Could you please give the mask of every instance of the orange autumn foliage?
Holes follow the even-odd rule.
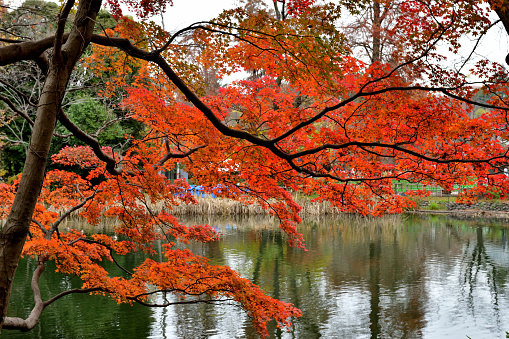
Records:
[[[355,14],[356,4],[345,0],[341,5],[308,0],[286,1],[288,16],[278,17],[266,9],[252,14],[241,8],[223,12],[217,19],[183,29],[184,37],[172,36],[150,21],[138,23],[123,16],[115,28],[103,32],[113,43],[98,39],[84,63],[90,73],[109,76],[98,95],[107,98],[126,93],[118,108],[144,126],[141,139],[126,135],[126,148],[99,147],[93,140],[84,138],[90,146],[65,147],[50,160],[60,168],[47,172],[22,254],[54,261],[59,272],[80,277],[84,288],[109,296],[117,302],[151,304],[151,294],[170,292],[189,302],[235,301],[247,311],[260,335],[268,335],[266,325],[272,318],[282,327],[290,328],[290,318],[302,315],[293,305],[269,297],[258,287],[228,267],[211,265],[207,259],[176,247],[175,243],[218,241],[220,235],[209,225],[184,226],[171,212],[177,205],[197,203],[186,180],[169,181],[163,173],[181,167],[208,193],[250,204],[257,203],[276,217],[290,244],[305,251],[305,242],[298,230],[300,208],[290,192],[299,191],[319,202],[326,201],[342,212],[377,216],[400,213],[416,203],[392,190],[394,179],[452,188],[456,185],[476,186],[458,198],[468,204],[487,191],[505,194],[509,191],[509,179],[502,173],[507,164],[507,111],[503,98],[508,95],[503,66],[487,61],[477,63],[471,71],[490,82],[492,94],[496,93],[484,107],[490,110],[477,119],[468,116],[478,89],[453,70],[440,66],[445,57],[436,51],[436,37],[450,44],[451,52],[457,51],[459,37],[468,29],[479,35],[491,24],[486,12],[467,0],[463,7],[451,2],[424,4],[419,1],[383,1],[384,5],[394,4],[401,13],[386,33],[395,39],[392,62],[367,62],[355,54],[346,36],[336,29],[344,5]],[[124,276],[112,276],[101,264],[101,260],[115,261],[115,256],[138,251],[155,254],[154,241],[165,241],[161,263],[149,258]],[[102,218],[115,219],[115,235],[87,234],[77,230],[64,231],[58,228],[71,211],[96,226]],[[142,19],[164,10],[171,1],[127,1],[122,1]],[[205,70],[214,70],[216,79],[224,79],[240,70],[251,76],[211,90],[202,75]],[[19,180],[10,185],[0,184],[0,218],[8,215]],[[109,4],[117,18],[121,16],[120,1],[110,0]],[[69,170],[72,166],[80,168],[81,176]]]

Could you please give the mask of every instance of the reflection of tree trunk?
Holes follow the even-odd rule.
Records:
[[[480,250],[479,253],[483,253],[484,251],[484,245],[483,238],[482,227],[478,227],[476,230],[477,240],[477,246]]]
[[[277,255],[275,259],[274,267],[273,280],[273,293],[272,297],[276,299],[280,299],[280,261],[283,260],[283,245],[281,232],[277,231],[275,235],[275,243],[278,249]],[[280,328],[276,328],[276,337],[281,339],[282,333]]]
[[[259,284],[260,273],[261,265],[263,260],[263,256],[265,249],[267,245],[268,231],[266,230],[262,230],[261,232],[262,238],[261,240],[259,253],[257,257],[254,269],[252,282],[257,285]]]
[[[370,309],[371,309],[369,317],[370,319],[370,328],[371,338],[378,338],[381,330],[380,325],[380,321],[379,317],[380,313],[380,269],[381,247],[381,239],[379,235],[376,242],[371,242],[369,246],[369,256],[370,262],[369,275],[369,287],[371,295],[370,300]]]
[[[280,261],[283,260],[283,256],[282,237],[281,232],[276,232],[275,237],[275,243],[278,249],[277,255],[275,259],[273,279],[273,297],[277,299],[281,298],[280,297],[280,266]]]
[[[508,247],[508,239],[506,229],[502,229],[501,231],[501,235],[502,247],[504,250]]]
[[[484,265],[484,262],[489,262],[485,250],[483,236],[482,227],[476,227],[476,238],[477,242],[473,250],[471,259],[467,266],[464,282],[466,285],[468,282],[469,292],[468,300],[469,304],[469,308],[473,308],[474,292],[474,288],[477,282],[477,276],[480,271]]]

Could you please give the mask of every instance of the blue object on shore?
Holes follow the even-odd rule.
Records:
[[[190,190],[190,193],[198,197],[208,197],[215,198],[215,195],[211,193],[206,193],[204,188],[200,185],[189,185],[190,187],[189,192]]]

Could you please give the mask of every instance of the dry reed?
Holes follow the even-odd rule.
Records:
[[[174,206],[168,212],[177,216],[188,215],[243,215],[247,216],[262,215],[269,215],[269,210],[263,208],[258,204],[245,204],[236,200],[221,198],[211,198],[197,197],[198,204],[182,204],[178,206]],[[297,202],[302,208],[300,215],[338,215],[342,213],[336,208],[331,206],[329,202],[312,202],[308,199],[299,199]]]

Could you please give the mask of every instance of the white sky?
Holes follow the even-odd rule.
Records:
[[[174,31],[180,29],[198,21],[204,21],[212,19],[221,13],[224,9],[231,9],[238,6],[238,0],[173,0],[173,6],[169,7],[164,15],[165,23],[165,27],[167,30]],[[160,18],[154,18],[154,21],[160,23]]]
[[[169,7],[164,15],[165,29],[171,32],[174,32],[195,22],[209,20],[215,17],[224,10],[234,8],[239,6],[239,0],[173,0],[173,6]],[[491,29],[491,32],[483,40],[482,46],[477,51],[478,55],[505,65],[505,57],[509,52],[509,37],[503,28],[502,24]],[[13,0],[9,2],[17,7],[25,0]],[[160,25],[161,21],[161,16],[157,16],[152,19]],[[458,56],[451,55],[449,62],[453,62]],[[468,44],[468,40],[464,39],[466,47]],[[269,4],[270,0],[264,0]],[[58,0],[50,0],[53,1],[58,3]],[[496,20],[496,14],[493,19]]]
[[[239,0],[173,0],[173,6],[169,7],[164,15],[165,29],[171,31],[175,31],[198,21],[205,21],[213,18],[220,14],[223,10],[237,7],[239,4]],[[481,47],[477,49],[477,53],[478,57],[486,58],[500,63],[505,65],[505,57],[509,52],[509,37],[503,28],[501,23],[493,27],[488,35],[483,38]],[[161,23],[161,17],[154,17],[154,21]],[[468,39],[464,38],[466,47],[469,43]],[[457,58],[451,55],[451,61]],[[494,14],[493,21],[498,19]],[[468,49],[464,48],[465,52]]]

